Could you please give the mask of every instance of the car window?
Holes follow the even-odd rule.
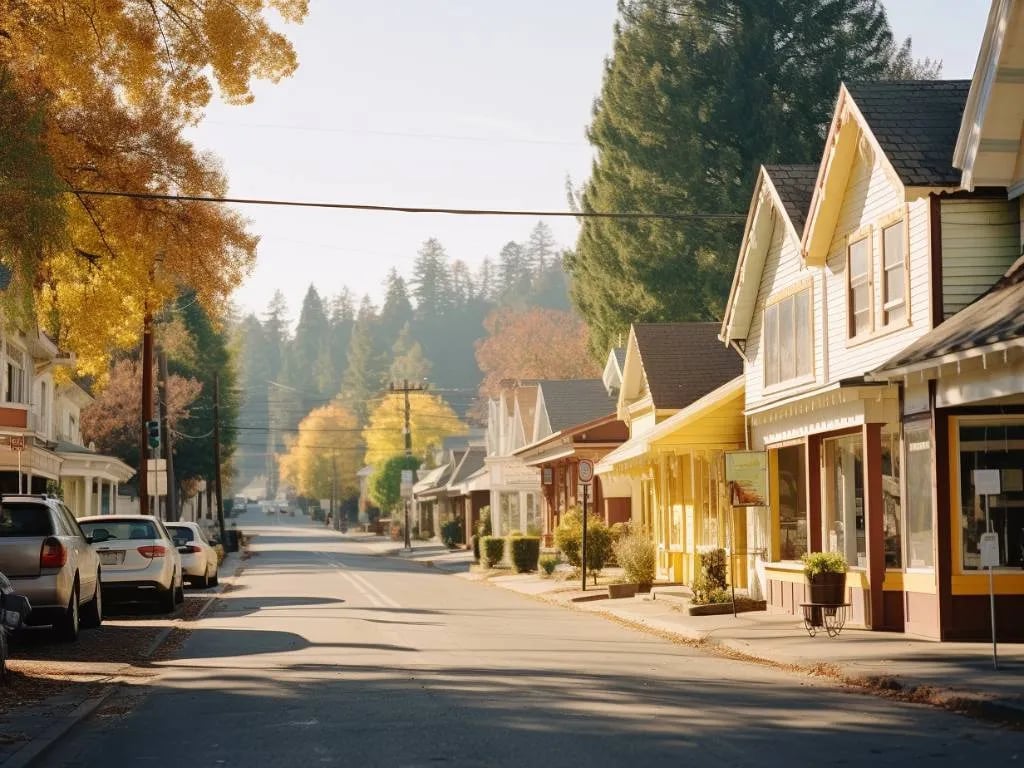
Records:
[[[64,504],[58,504],[57,509],[68,535],[77,537],[84,536],[73,514]]]
[[[193,532],[189,527],[181,526],[167,526],[176,546],[179,547],[184,546],[195,539]]]
[[[16,537],[50,536],[57,532],[48,507],[42,504],[12,502],[3,504],[0,508],[0,538]]]
[[[86,521],[79,524],[85,535],[92,536],[96,530],[101,529],[107,532],[109,540],[153,540],[161,537],[151,520],[115,520],[106,520]]]
[[[170,541],[174,541],[172,536],[164,526],[162,522],[158,521],[157,520],[156,524],[162,535],[166,540]]]

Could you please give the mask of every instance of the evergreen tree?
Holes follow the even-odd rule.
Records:
[[[389,372],[390,381],[399,382],[405,380],[416,382],[422,381],[428,377],[432,366],[429,360],[424,356],[421,345],[412,336],[410,327],[406,323],[392,349],[392,362]]]
[[[525,250],[526,261],[530,270],[535,276],[544,274],[550,263],[556,256],[557,252],[554,238],[550,228],[545,222],[539,221],[531,232]]]
[[[475,298],[488,301],[493,299],[496,293],[494,282],[494,267],[492,262],[489,257],[485,257],[478,268],[475,283],[477,288]]]
[[[330,301],[329,322],[330,330],[329,349],[332,366],[332,374],[334,381],[340,382],[347,365],[348,351],[355,320],[355,306],[351,291],[347,288],[343,288],[341,292]],[[337,390],[341,385],[336,385]]]
[[[499,291],[503,301],[512,300],[525,301],[531,282],[531,274],[525,250],[518,242],[510,241],[504,245],[499,254],[500,286]]]
[[[591,351],[600,356],[631,321],[690,320],[718,318],[726,299],[752,183],[760,163],[818,161],[822,139],[841,82],[876,80],[889,76],[898,53],[884,10],[877,0],[620,0],[612,57],[607,62],[601,91],[587,136],[598,152],[580,202],[584,210],[736,214],[736,220],[584,219],[576,251],[567,258],[574,302],[591,327]]]
[[[360,424],[364,424],[369,410],[368,401],[380,391],[384,382],[384,375],[387,369],[387,363],[378,352],[376,342],[378,317],[375,308],[368,297],[364,297],[362,301],[357,315],[349,348],[347,366],[342,385],[341,400],[355,413]]]
[[[475,293],[474,281],[469,266],[460,258],[452,263],[450,270],[451,293],[453,308],[457,310],[473,300]]]
[[[451,301],[450,278],[447,254],[438,240],[430,237],[422,246],[414,263],[411,285],[416,303],[417,315],[421,317],[440,316],[444,315],[450,307]]]
[[[288,365],[283,374],[283,381],[299,391],[303,404],[303,410],[307,411],[321,404],[325,395],[335,394],[340,382],[331,380],[329,336],[329,323],[324,303],[314,286],[310,285],[304,298],[294,336],[288,348]]]
[[[405,280],[398,273],[393,267],[389,272],[386,282],[386,293],[378,324],[380,345],[385,350],[390,349],[397,339],[399,335],[412,319],[413,313],[412,306]]]

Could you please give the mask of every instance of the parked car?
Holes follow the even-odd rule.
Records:
[[[184,598],[181,559],[173,538],[159,519],[148,515],[105,515],[81,518],[79,522],[82,529],[91,538],[92,546],[101,560],[103,587],[109,598],[129,600],[156,600],[163,612],[171,612]]]
[[[193,585],[203,588],[217,585],[219,559],[216,551],[199,524],[192,522],[179,522],[175,523],[167,523],[166,527],[174,540],[181,558],[181,566],[183,577]]]
[[[0,678],[6,677],[6,664],[8,657],[8,635],[20,630],[31,612],[31,606],[27,598],[16,593],[10,581],[4,574],[0,572]]]
[[[74,516],[60,500],[42,495],[6,495],[0,496],[0,569],[10,580],[15,591],[27,598],[33,607],[29,620],[31,624],[53,625],[61,637],[70,641],[77,640],[80,627],[96,627],[102,623],[102,584],[100,560]]]

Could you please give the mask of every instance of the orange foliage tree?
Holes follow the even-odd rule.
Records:
[[[601,373],[587,351],[588,334],[586,325],[573,313],[551,309],[537,308],[520,309],[504,308],[493,312],[483,321],[488,336],[476,343],[476,358],[484,377],[480,387],[480,396],[485,398],[496,396],[500,391],[502,381],[512,379],[561,379],[594,378]]]
[[[159,0],[107,0],[95,4],[63,0],[0,0],[0,66],[6,67],[16,88],[43,106],[43,140],[58,178],[71,189],[223,197],[228,185],[216,159],[199,152],[181,136],[185,126],[197,123],[215,91],[228,103],[243,104],[251,101],[253,79],[276,81],[291,74],[298,64],[291,43],[267,21],[273,12],[286,22],[301,22],[307,13],[307,0]],[[83,372],[101,374],[112,351],[137,343],[144,315],[183,286],[192,289],[214,317],[222,310],[231,291],[253,267],[257,239],[246,231],[246,222],[230,208],[208,204],[80,194],[67,197],[66,242],[41,251],[28,282],[38,293],[40,319],[63,347],[76,351]]]

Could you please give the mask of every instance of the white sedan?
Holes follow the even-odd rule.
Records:
[[[201,527],[196,522],[178,522],[165,524],[176,544],[181,558],[183,576],[193,586],[204,588],[217,585],[219,560],[217,552],[210,543]]]
[[[161,609],[166,612],[172,612],[176,605],[184,600],[183,579],[180,556],[174,541],[162,522],[154,516],[142,515],[106,515],[81,518],[77,521],[87,536],[91,537],[92,545],[99,556],[102,569],[101,578],[104,595],[130,600],[156,599]]]

